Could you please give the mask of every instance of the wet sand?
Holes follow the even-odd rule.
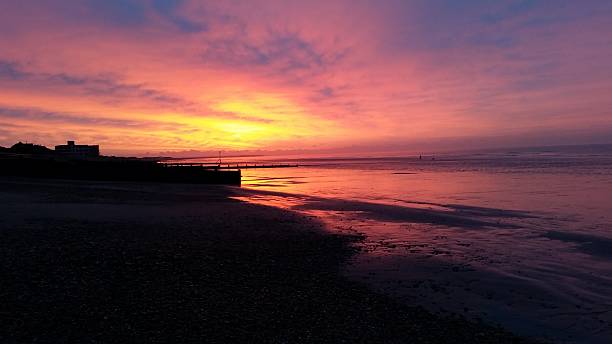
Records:
[[[4,343],[17,342],[311,342],[513,343],[526,341],[500,329],[454,317],[431,314],[422,308],[399,303],[343,276],[340,272],[349,258],[354,255],[356,236],[329,233],[317,219],[280,209],[232,200],[233,188],[207,186],[129,183],[109,183],[0,179],[0,265],[2,282],[0,293],[2,300],[0,339]]]
[[[612,217],[610,212],[612,181],[609,156],[575,156],[563,154],[559,156],[485,158],[473,156],[438,161],[435,166],[403,159],[377,159],[376,165],[366,159],[326,162],[293,170],[247,171],[243,173],[243,194],[239,199],[258,204],[276,206],[315,217],[326,223],[327,228],[338,233],[361,234],[365,239],[355,244],[362,249],[346,264],[345,275],[408,304],[422,306],[432,312],[457,313],[469,319],[481,319],[490,324],[498,324],[520,335],[539,337],[562,343],[612,343],[612,265],[610,260],[612,247]],[[405,171],[418,173],[396,175]]]

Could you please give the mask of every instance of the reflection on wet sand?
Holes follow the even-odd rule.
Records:
[[[346,269],[346,274],[410,303],[422,305],[434,311],[452,312],[502,325],[520,333],[573,342],[607,343],[612,337],[612,266],[609,260],[612,240],[604,229],[608,219],[601,201],[607,199],[602,183],[610,183],[612,179],[606,175],[562,175],[555,179],[539,175],[472,173],[423,172],[416,175],[394,174],[387,171],[312,168],[295,171],[288,177],[280,172],[260,181],[259,176],[247,173],[247,188],[237,190],[237,199],[290,209],[320,218],[331,230],[361,235],[360,252]],[[586,180],[590,181],[580,188],[574,187]],[[567,211],[570,203],[574,212]]]

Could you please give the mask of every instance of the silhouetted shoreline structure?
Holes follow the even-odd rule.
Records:
[[[169,167],[203,167],[209,169],[219,170],[236,169],[250,169],[273,168],[280,168],[299,167],[299,164],[277,163],[250,163],[246,162],[224,163],[215,162],[213,163],[200,162],[194,163],[189,163],[185,162],[177,163],[162,162],[163,165]]]
[[[74,141],[67,141],[67,145],[55,145],[55,152],[61,154],[77,156],[82,157],[96,157],[100,156],[99,149],[99,145],[76,145]]]
[[[179,183],[241,185],[241,169],[219,169],[219,166],[192,166],[168,165],[160,163],[158,159],[109,157],[99,155],[99,146],[76,145],[70,140],[67,145],[56,146],[55,151],[39,145],[19,143],[9,148],[0,148],[0,175],[10,176],[61,179],[69,179],[103,181],[141,181]]]

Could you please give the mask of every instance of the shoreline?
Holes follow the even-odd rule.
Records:
[[[359,238],[327,232],[321,221],[294,212],[229,199],[234,193],[231,188],[216,186],[122,182],[97,182],[1,178],[0,200],[3,204],[0,227],[3,279],[2,294],[5,300],[2,339],[6,342],[26,342],[137,341],[156,342],[202,340],[213,342],[239,341],[266,342],[315,342],[319,341],[448,343],[455,342],[508,343],[529,342],[501,329],[455,317],[434,315],[421,308],[405,305],[342,276],[340,270],[355,251],[350,243]]]

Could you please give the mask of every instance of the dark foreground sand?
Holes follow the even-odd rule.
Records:
[[[512,343],[525,341],[504,331],[456,318],[441,318],[418,308],[400,304],[339,275],[340,266],[353,252],[350,243],[358,238],[328,234],[318,221],[278,209],[243,203],[229,198],[232,188],[188,185],[83,182],[10,179],[0,179],[0,343],[53,342],[294,342]]]

